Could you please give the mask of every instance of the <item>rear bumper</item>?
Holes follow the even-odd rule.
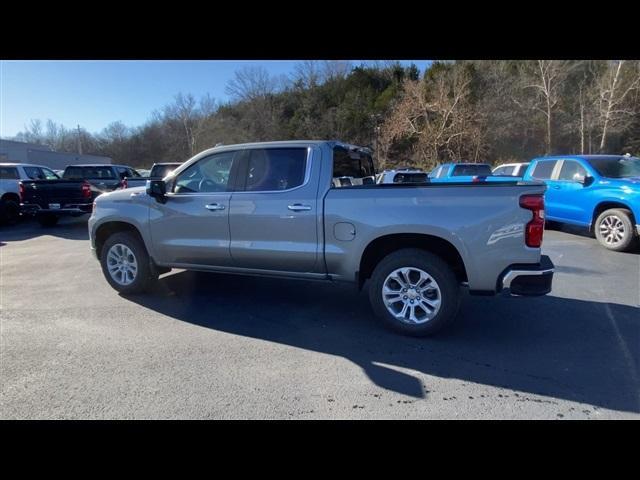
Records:
[[[512,265],[505,270],[500,278],[498,291],[511,295],[534,296],[538,296],[548,294],[551,290],[554,271],[554,265],[548,256],[542,254],[540,264],[534,264]]]
[[[61,216],[64,215],[75,215],[90,214],[92,211],[92,203],[87,204],[65,204],[59,209],[55,209],[43,208],[39,205],[35,204],[21,204],[21,210],[23,214],[31,215],[44,214],[53,214]]]

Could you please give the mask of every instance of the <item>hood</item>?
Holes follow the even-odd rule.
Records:
[[[603,185],[617,186],[621,187],[625,186],[629,187],[635,191],[640,191],[640,177],[636,176],[637,177],[615,178],[602,178],[600,183]]]
[[[146,195],[146,185],[141,187],[137,187],[124,189],[120,189],[105,193],[102,194],[97,197],[96,201],[116,201],[131,200],[132,196],[142,195]]]

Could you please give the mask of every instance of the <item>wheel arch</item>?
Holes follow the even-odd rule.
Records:
[[[633,210],[630,205],[628,205],[621,201],[617,200],[608,200],[599,202],[594,209],[591,220],[590,227],[589,226],[590,231],[594,231],[596,221],[600,214],[605,211],[611,209],[617,208],[622,209],[629,210],[631,214],[631,219],[632,223],[636,224],[636,221]]]
[[[8,192],[4,194],[0,198],[1,201],[6,201],[11,200],[16,201],[19,205],[20,203],[20,197],[17,193],[13,192]]]
[[[450,241],[438,236],[419,233],[397,233],[380,236],[374,239],[367,244],[360,259],[357,282],[360,289],[366,280],[370,278],[377,264],[385,257],[395,251],[407,248],[415,248],[427,251],[436,255],[451,266],[459,282],[468,282],[467,269],[461,255],[457,248]]]
[[[148,254],[149,252],[143,236],[138,228],[131,223],[122,221],[109,221],[103,223],[96,228],[95,233],[95,242],[96,254],[99,260],[101,257],[103,245],[109,237],[116,233],[125,232],[131,232],[138,237]]]

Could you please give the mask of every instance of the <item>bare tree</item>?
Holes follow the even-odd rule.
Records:
[[[395,104],[383,125],[381,137],[387,141],[412,140],[420,162],[424,165],[430,166],[437,163],[442,154],[455,161],[465,158],[478,159],[484,148],[484,137],[479,128],[476,117],[469,102],[471,78],[467,71],[457,66],[443,66],[441,71],[428,80],[416,81],[408,80],[404,82],[401,98]]]
[[[216,103],[214,99],[208,95],[201,98],[199,103],[192,94],[186,94],[179,93],[174,98],[174,102],[164,107],[161,117],[165,120],[177,122],[180,126],[186,147],[186,151],[187,155],[192,156],[197,152],[198,139],[203,132],[203,128],[208,118],[215,114],[216,108]]]
[[[308,89],[318,86],[323,81],[323,75],[320,62],[315,60],[306,60],[295,65],[293,74],[291,75],[294,82],[299,88]]]
[[[278,86],[278,80],[271,77],[267,70],[263,67],[259,66],[246,66],[241,69],[236,71],[233,78],[227,84],[225,92],[237,100],[244,101],[253,100],[264,97],[275,92]]]
[[[598,98],[597,105],[599,117],[602,127],[599,151],[604,152],[606,145],[607,137],[611,130],[619,126],[626,119],[638,113],[632,107],[630,102],[632,95],[640,89],[640,62],[634,62],[620,60],[607,62],[604,70],[597,81]]]
[[[552,153],[552,133],[553,117],[561,97],[561,88],[575,62],[555,60],[538,60],[533,64],[533,68],[526,72],[524,78],[525,83],[524,88],[534,90],[537,101],[533,103],[533,108],[544,115],[546,122],[546,154]],[[527,63],[524,65],[528,66],[531,64]]]
[[[345,78],[351,71],[353,67],[352,63],[348,61],[334,60],[329,61],[324,61],[322,65],[322,77],[323,81],[335,79]]]

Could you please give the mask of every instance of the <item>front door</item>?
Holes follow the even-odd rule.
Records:
[[[166,203],[153,202],[150,211],[150,224],[152,240],[158,263],[210,266],[228,266],[232,264],[230,253],[229,218],[232,178],[235,166],[234,159],[236,151],[219,152],[203,158],[177,175],[169,184],[170,191],[166,196]]]
[[[589,194],[589,186],[583,184],[584,180],[587,175],[585,168],[576,161],[572,160],[563,160],[556,178],[553,182],[553,196],[555,208],[555,217],[560,219],[569,223],[586,224],[590,223],[590,212],[587,212],[586,203],[584,197]]]
[[[319,155],[319,149],[302,147],[266,148],[245,150],[238,173],[239,182],[231,200],[230,216],[231,254],[235,266],[244,268],[293,272],[313,272],[317,269],[318,249],[318,223],[320,206],[317,201],[318,184],[309,178],[319,178],[320,160],[313,155]]]

